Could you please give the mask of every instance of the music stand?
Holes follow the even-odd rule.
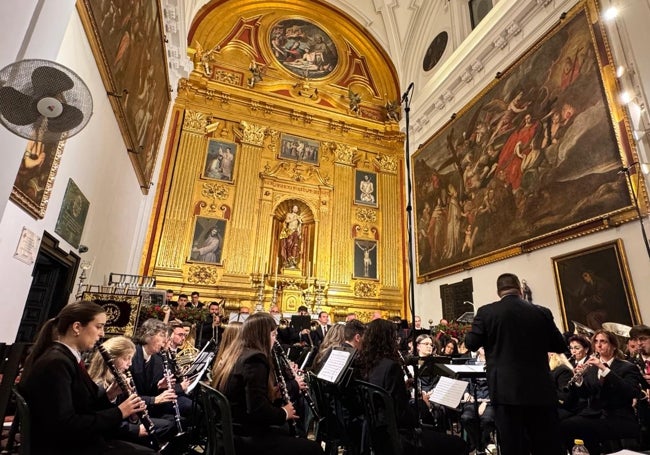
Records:
[[[455,320],[458,322],[465,323],[470,325],[473,321],[475,316],[473,312],[465,312]]]
[[[299,331],[306,330],[306,329],[311,330],[311,317],[307,315],[293,315],[291,318],[291,326]]]
[[[350,378],[351,367],[356,351],[354,348],[334,346],[331,349],[328,356],[324,361],[316,376],[320,379],[337,385],[342,385],[348,382]]]

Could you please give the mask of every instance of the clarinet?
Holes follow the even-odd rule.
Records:
[[[167,381],[168,390],[173,390],[173,386],[171,380],[173,375],[170,369],[169,360],[169,354],[167,350],[163,349],[160,353],[162,357],[163,361],[163,366],[164,376]],[[174,413],[175,413],[174,417],[177,428],[177,436],[184,434],[183,427],[182,429],[180,410],[178,404],[178,402],[175,398],[173,401]]]
[[[282,360],[282,364],[286,367],[284,369],[288,374],[288,380],[295,380],[295,376],[291,367],[286,353],[278,341],[276,340],[273,347],[274,351],[273,352],[278,355],[280,360]],[[301,389],[300,392],[308,406],[309,406],[315,419],[320,422],[322,419],[314,402],[308,390],[304,389]]]
[[[124,375],[118,371],[114,363],[114,361],[106,349],[100,344],[96,347],[105,363],[118,385],[122,392],[128,396],[138,393],[133,382],[133,379],[129,371],[125,371]],[[165,446],[161,446],[155,434],[155,425],[151,419],[146,408],[145,410],[137,412],[137,416],[139,420],[143,425],[149,436],[152,448],[158,452],[162,450]]]
[[[575,385],[582,380],[583,377],[587,370],[594,366],[591,364],[587,364],[582,371],[576,371],[572,377],[568,381],[566,385],[563,389],[567,391],[570,387]],[[588,358],[600,358],[600,354],[596,353]]]
[[[290,404],[291,402],[286,382],[284,375],[282,371],[282,366],[279,358],[277,354],[272,347],[271,352],[274,363],[274,374],[281,396],[283,404],[284,405]],[[292,436],[298,437],[296,430],[296,422],[292,419],[288,419],[289,431]]]

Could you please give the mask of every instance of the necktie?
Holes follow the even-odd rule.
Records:
[[[85,363],[82,358],[80,361],[79,359],[79,366],[82,371],[86,374],[87,374],[87,371]]]
[[[327,326],[323,325],[322,327],[323,337],[326,335],[327,330]]]
[[[645,373],[646,375],[650,375],[650,360],[645,360]]]

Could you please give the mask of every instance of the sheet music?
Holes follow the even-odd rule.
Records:
[[[452,364],[448,364],[450,365],[445,365],[448,369],[452,371],[456,374],[469,373],[485,373],[484,364],[473,365],[469,364],[457,364],[459,365]]]
[[[429,399],[430,401],[452,408],[457,408],[459,405],[465,391],[468,385],[466,381],[452,379],[447,377],[441,376]]]
[[[330,382],[335,383],[347,365],[351,355],[351,352],[344,350],[333,349],[317,375],[318,378]]]

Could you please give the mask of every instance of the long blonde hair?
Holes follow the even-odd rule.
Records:
[[[327,332],[318,349],[318,352],[314,359],[312,368],[315,372],[319,369],[320,363],[324,358],[327,352],[329,352],[330,348],[336,346],[341,346],[345,340],[344,332],[345,328],[345,324],[334,324]]]
[[[109,385],[115,380],[107,365],[98,350],[93,355],[89,366],[88,373],[95,383],[105,386]],[[129,354],[133,355],[136,349],[134,344],[129,338],[122,336],[118,336],[107,339],[102,345],[114,361],[118,358]]]
[[[213,365],[211,377],[214,378],[223,367],[223,360],[226,352],[228,352],[229,348],[235,341],[239,337],[243,323],[234,321],[230,323],[225,327],[219,343],[218,352]]]
[[[235,365],[241,356],[245,348],[259,351],[269,358],[271,354],[271,332],[277,328],[277,325],[274,318],[268,313],[256,313],[247,318],[242,326],[240,335],[228,346],[223,350],[223,354],[220,362],[214,372],[212,382],[213,387],[223,392],[227,384],[228,380]]]

